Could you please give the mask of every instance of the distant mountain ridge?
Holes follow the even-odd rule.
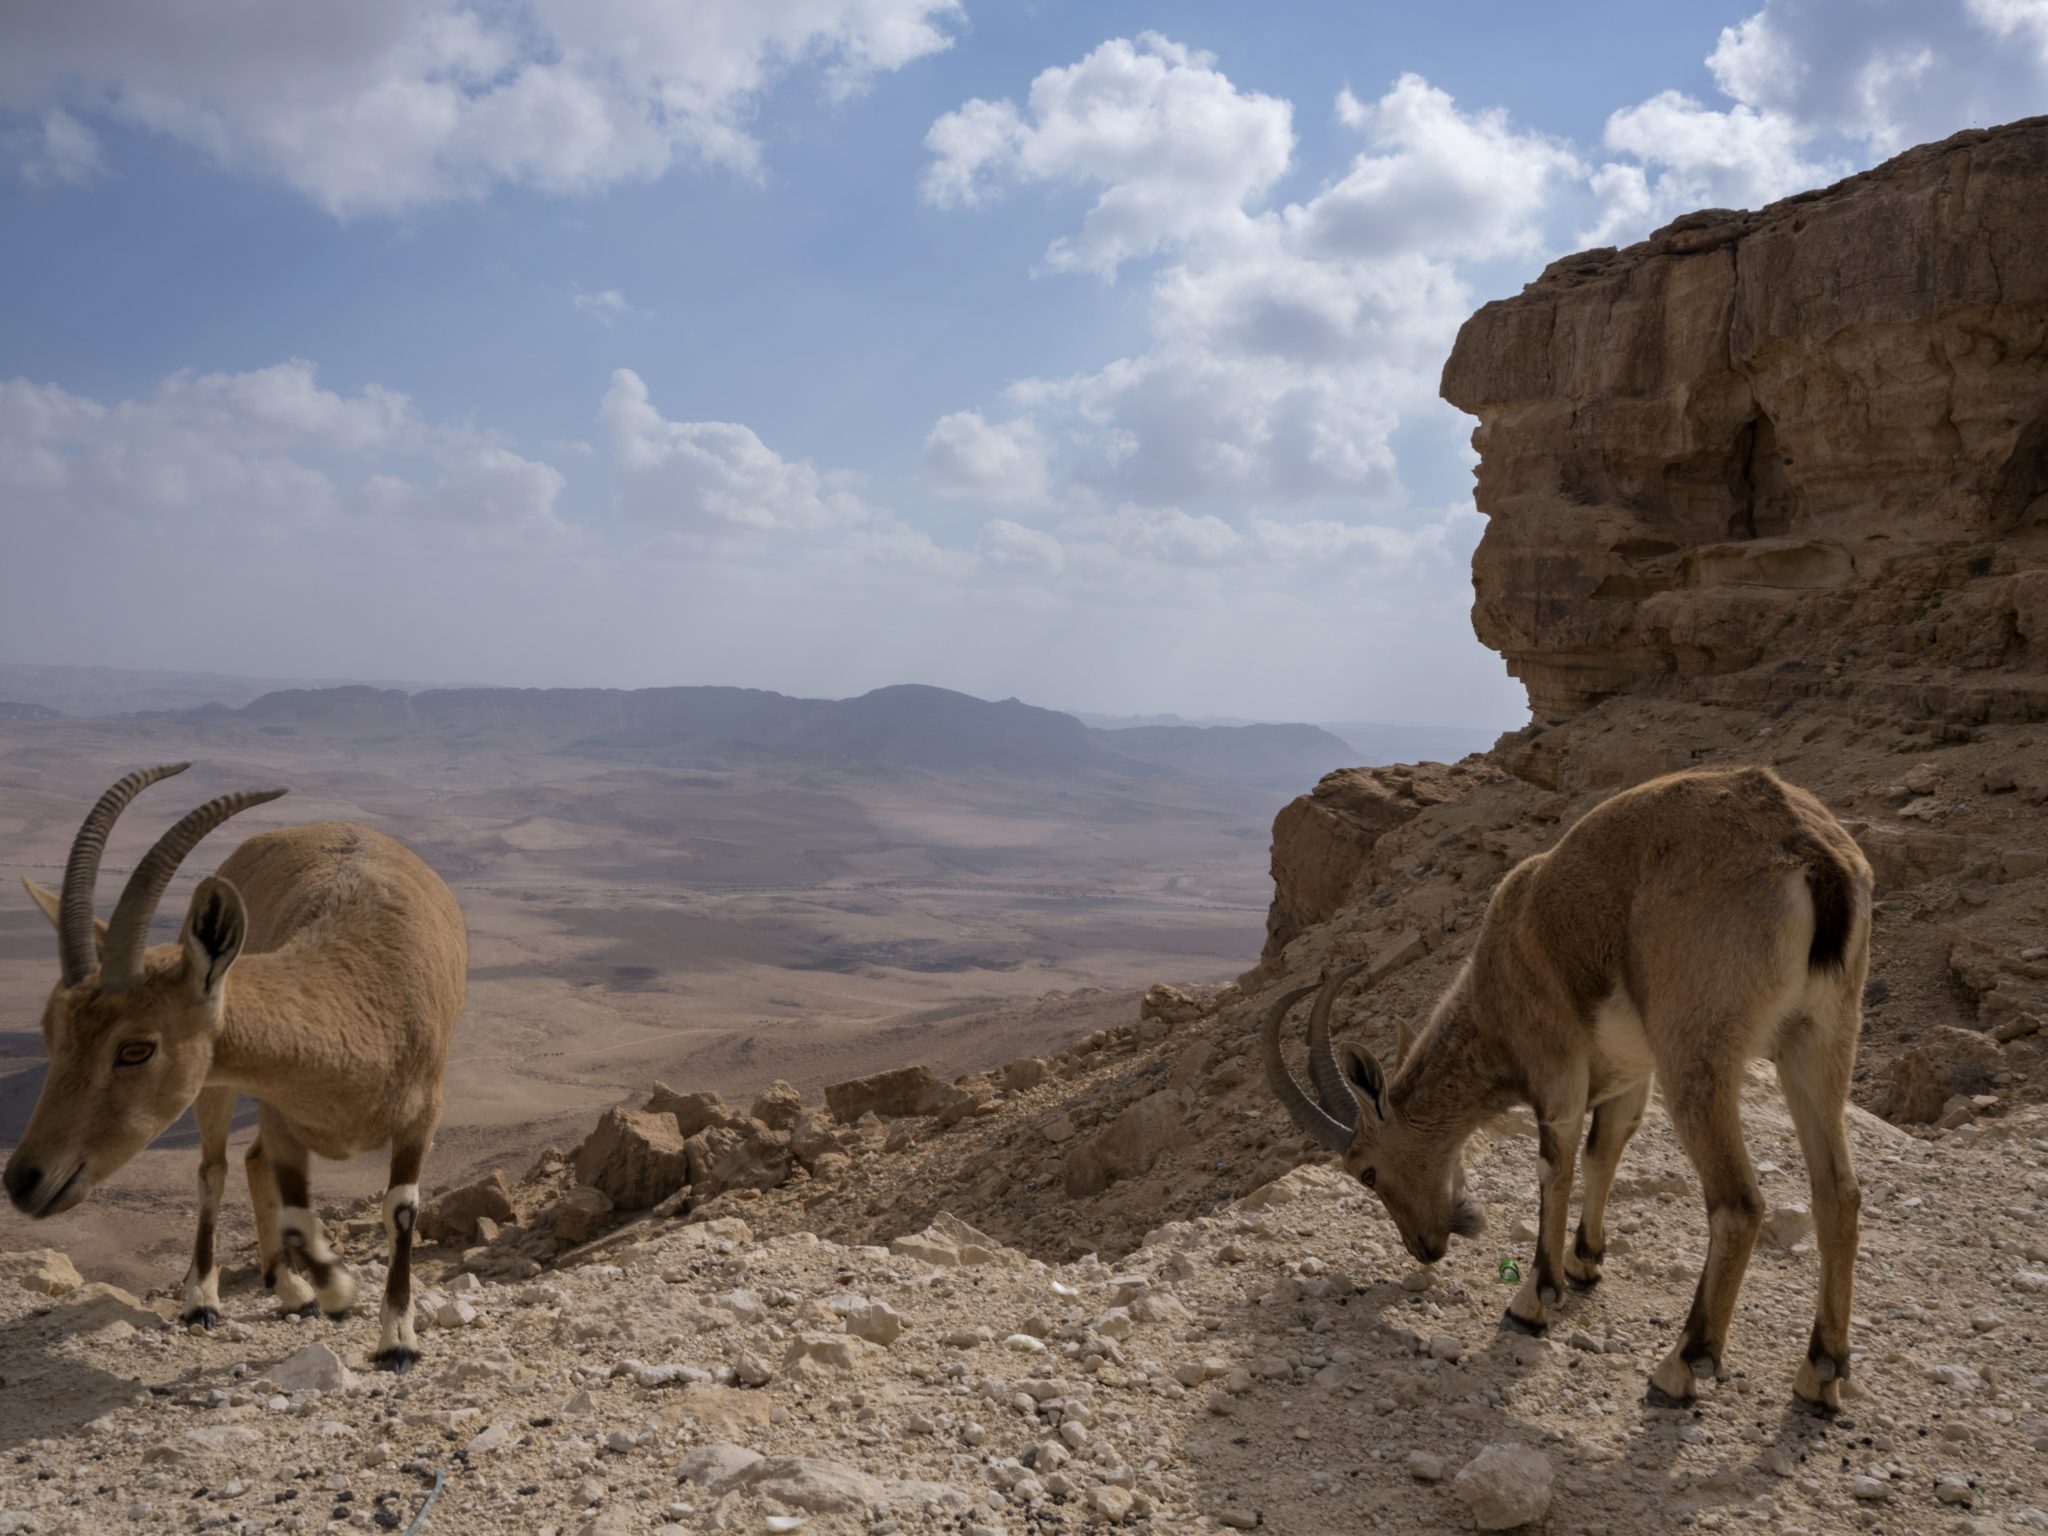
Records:
[[[1320,727],[1302,724],[1194,724],[1172,717],[1149,717],[1151,723],[1095,727],[1070,714],[1009,699],[992,702],[943,688],[912,684],[884,687],[847,700],[809,699],[742,687],[690,686],[636,689],[456,687],[419,689],[363,684],[276,687],[249,699],[214,700],[186,708],[131,711],[124,718],[181,723],[212,731],[361,742],[423,735],[516,745],[528,750],[626,752],[670,766],[731,767],[770,762],[891,765],[947,772],[987,770],[1057,775],[1096,770],[1140,779],[1162,772],[1186,773],[1289,795],[1328,772],[1361,762],[1357,744]],[[105,673],[106,698],[164,685],[171,691],[247,681],[204,674]],[[0,709],[0,722],[29,726],[63,723],[69,717],[29,698]],[[104,669],[27,669],[14,672],[70,672],[96,679]]]

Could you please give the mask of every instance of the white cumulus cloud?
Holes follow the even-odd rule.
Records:
[[[1281,99],[1237,88],[1217,69],[1214,57],[1150,32],[1104,43],[1074,65],[1047,69],[1032,82],[1025,106],[977,99],[935,121],[925,141],[934,156],[924,175],[924,196],[940,206],[973,205],[1009,183],[1049,183],[1102,189],[1076,234],[1056,240],[1044,255],[1047,267],[1114,275],[1119,265],[1235,221],[1286,173],[1294,147],[1291,104]]]
[[[657,176],[686,159],[756,174],[761,150],[749,123],[760,94],[792,69],[817,69],[836,95],[947,47],[960,0],[510,0],[478,8],[458,0],[267,0],[255,7],[224,0],[104,0],[102,4],[17,7],[0,54],[0,113],[41,117],[40,143],[15,152],[27,174],[70,180],[97,163],[84,122],[101,118],[161,132],[231,167],[279,178],[336,215],[389,213],[512,184],[574,194]]]

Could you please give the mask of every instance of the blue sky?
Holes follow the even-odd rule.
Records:
[[[0,659],[537,684],[739,683],[830,695],[911,679],[1079,709],[1510,725],[1520,691],[1469,634],[1470,422],[1433,399],[1436,373],[1461,316],[1584,244],[1627,242],[1694,205],[1754,206],[1948,132],[2048,109],[2048,0],[1742,0],[1730,5],[989,4],[979,0],[523,0],[502,5],[105,0],[0,16],[0,530]]]

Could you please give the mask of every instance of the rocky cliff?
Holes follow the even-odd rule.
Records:
[[[1955,1099],[2027,1100],[2048,1088],[2033,1030],[2048,1000],[2048,879],[2048,403],[2048,117],[1921,146],[1859,177],[1749,213],[1696,212],[1629,248],[1588,251],[1554,263],[1518,296],[1489,304],[1467,322],[1443,373],[1444,396],[1478,417],[1478,505],[1489,525],[1474,560],[1474,628],[1528,687],[1533,723],[1462,765],[1333,774],[1277,817],[1268,949],[1247,988],[1298,972],[1314,952],[1379,955],[1461,947],[1499,873],[1615,789],[1690,764],[1766,762],[1822,795],[1858,836],[1878,873],[1880,902],[1859,1098],[1907,1122],[1962,1115]]]
[[[1874,693],[1930,714],[1976,721],[2048,719],[2048,154],[2048,117],[1922,146],[1849,181],[1747,213],[1698,211],[1629,248],[1589,250],[1554,263],[1520,295],[1486,305],[1465,324],[1442,376],[1444,398],[1479,417],[1477,504],[1490,523],[1474,562],[1474,628],[1526,685],[1537,719],[1565,718],[1600,697],[1631,690],[1685,691],[1691,678],[1760,670],[1740,693],[1755,700],[1809,691]]]

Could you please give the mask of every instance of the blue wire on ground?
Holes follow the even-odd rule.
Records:
[[[425,1503],[406,1530],[403,1536],[417,1536],[423,1527],[430,1511],[442,1491],[446,1477],[445,1468],[437,1468],[433,1485]]]

